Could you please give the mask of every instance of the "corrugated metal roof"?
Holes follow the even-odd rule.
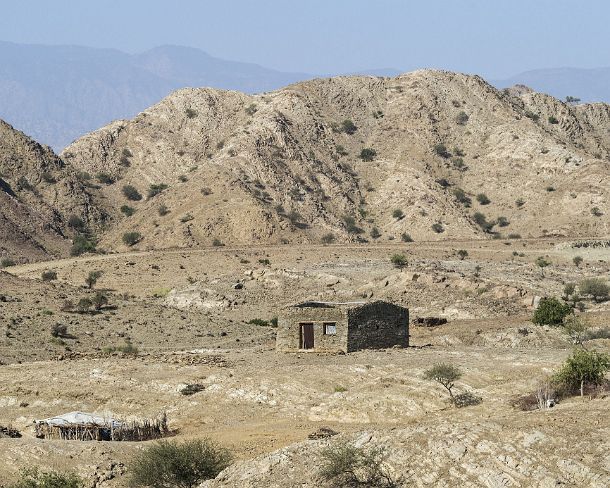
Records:
[[[44,423],[55,426],[80,425],[96,425],[106,427],[118,427],[122,424],[111,417],[104,417],[84,412],[74,411],[62,415],[41,420],[36,420],[35,423]]]

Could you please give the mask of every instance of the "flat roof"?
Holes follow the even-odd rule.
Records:
[[[320,301],[307,301],[291,305],[292,307],[305,308],[309,307],[314,308],[328,308],[344,306],[354,306],[363,305],[369,302],[364,301],[350,301],[342,302]]]

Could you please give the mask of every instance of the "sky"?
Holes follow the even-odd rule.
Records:
[[[610,66],[610,30],[607,25],[610,18],[610,0],[237,0],[0,0],[2,11],[0,18],[0,40],[21,43],[48,44],[66,44],[113,48],[133,53],[166,44],[196,47],[220,58],[257,63],[277,70],[321,74],[344,73],[366,69],[395,68],[403,71],[431,67],[479,74],[492,79],[505,77],[532,69],[558,67],[595,67]]]

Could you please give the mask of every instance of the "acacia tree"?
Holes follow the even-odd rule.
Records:
[[[98,279],[102,276],[103,272],[99,270],[95,270],[97,271],[90,271],[85,281],[86,284],[89,289],[93,289],[93,288],[97,282]]]
[[[442,385],[449,393],[451,401],[454,402],[454,396],[452,390],[455,385],[455,382],[462,376],[462,372],[456,367],[450,364],[442,363],[435,365],[424,372],[424,379],[435,381]]]

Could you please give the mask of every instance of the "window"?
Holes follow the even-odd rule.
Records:
[[[324,335],[336,335],[336,323],[334,322],[325,322],[327,323],[323,323],[323,331]]]

